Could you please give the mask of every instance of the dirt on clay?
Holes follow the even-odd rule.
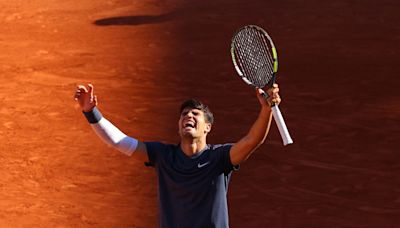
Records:
[[[188,98],[195,97],[207,103],[215,113],[216,121],[208,143],[234,142],[244,136],[258,114],[259,106],[252,90],[237,77],[230,59],[229,50],[231,36],[240,27],[247,24],[257,24],[269,31],[277,46],[280,64],[278,76],[282,99],[281,109],[295,143],[283,148],[276,126],[272,126],[267,140],[233,176],[228,195],[231,227],[398,227],[400,223],[399,135],[400,111],[398,91],[400,67],[398,63],[400,46],[399,3],[393,0],[352,1],[348,0],[322,1],[285,0],[272,2],[262,1],[218,0],[214,1],[152,0],[137,1],[119,0],[96,1],[6,0],[0,2],[0,102],[0,165],[0,227],[158,227],[157,183],[154,170],[108,147],[99,140],[86,121],[73,98],[75,85],[93,83],[99,100],[99,107],[104,116],[129,135],[145,141],[156,140],[172,143],[178,143],[177,125],[179,103]]]

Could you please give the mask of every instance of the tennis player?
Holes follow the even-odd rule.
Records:
[[[271,109],[269,104],[279,104],[281,100],[278,93],[279,89],[276,83],[267,92],[270,96],[269,100],[264,99],[259,88],[255,92],[261,107],[259,114],[249,131],[244,137],[234,144],[225,144],[211,145],[206,143],[207,135],[211,130],[214,119],[213,114],[207,106],[199,101],[193,99],[183,102],[180,109],[180,116],[178,121],[180,140],[179,144],[166,144],[159,142],[142,142],[123,133],[103,116],[97,107],[97,98],[94,94],[94,87],[90,83],[88,86],[78,85],[75,93],[75,97],[88,121],[95,132],[104,142],[125,154],[144,161],[146,165],[154,167],[158,176],[159,216],[159,227],[164,228],[204,228],[208,227],[223,228],[229,227],[228,218],[227,193],[229,181],[233,170],[237,170],[240,164],[248,158],[264,141],[268,133],[271,121]]]

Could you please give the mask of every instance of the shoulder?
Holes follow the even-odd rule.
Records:
[[[208,153],[211,154],[209,155],[218,159],[222,158],[224,159],[229,156],[230,151],[233,144],[229,143],[225,143],[227,144],[214,144],[208,145]]]
[[[217,163],[221,168],[225,174],[229,174],[232,170],[236,170],[240,168],[237,166],[233,166],[233,165],[230,158],[230,151],[232,147],[235,144],[231,143],[226,143],[224,144],[218,144],[210,145],[210,148],[211,152],[209,153],[211,158],[216,160],[218,161]]]
[[[224,144],[215,144],[209,145],[209,149],[213,151],[229,151],[230,149],[233,145],[232,143],[226,143]]]
[[[154,166],[160,161],[164,160],[176,151],[177,145],[172,144],[168,144],[156,141],[151,141],[153,142],[144,142],[144,144],[145,144],[149,162],[148,161],[147,166]]]
[[[152,141],[148,142],[144,142],[145,146],[146,144],[147,151],[156,151],[158,152],[163,151],[176,150],[176,149],[178,146],[174,144],[169,144],[157,141]]]

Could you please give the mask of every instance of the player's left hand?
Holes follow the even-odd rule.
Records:
[[[262,94],[263,94],[263,90],[262,90],[258,88],[256,89],[257,97],[262,107],[271,107],[274,105],[279,105],[281,101],[281,99],[279,95],[279,89],[278,84],[273,84],[272,87],[267,90],[268,97],[266,100],[264,97]]]

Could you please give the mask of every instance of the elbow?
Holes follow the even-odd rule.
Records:
[[[123,139],[107,138],[108,139],[102,138],[102,141],[111,148],[118,150],[120,152],[129,156],[131,155],[125,146],[124,147]]]
[[[125,148],[117,148],[119,152],[120,152],[125,155],[130,156],[133,154],[133,151],[124,149]]]
[[[138,141],[136,139],[126,136],[125,137],[118,141],[115,146],[120,152],[126,155],[131,156],[135,150],[136,150],[138,145]]]

